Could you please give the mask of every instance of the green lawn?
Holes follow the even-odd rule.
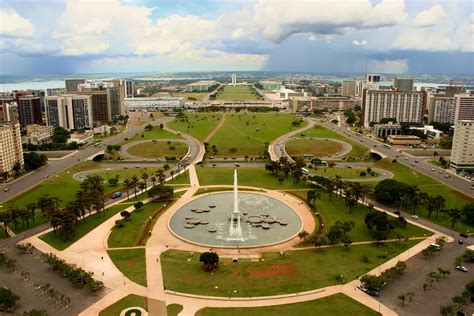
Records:
[[[232,100],[236,101],[255,100],[260,100],[263,98],[249,85],[233,86],[227,85],[217,92],[216,100],[227,101]]]
[[[183,310],[183,306],[178,304],[171,304],[167,306],[167,312],[168,316],[176,316]]]
[[[125,309],[131,307],[141,307],[145,309],[145,311],[148,307],[147,306],[147,298],[145,297],[134,295],[132,294],[125,297],[113,304],[109,306],[105,309],[100,312],[98,316],[116,316],[120,315],[120,312]]]
[[[207,114],[187,114],[183,117],[178,117],[172,121],[167,124],[171,129],[190,135],[194,137],[200,141],[204,141],[208,135],[212,132],[222,118],[222,114],[215,113]]]
[[[59,235],[52,232],[50,232],[40,236],[41,239],[53,247],[58,250],[63,250],[65,249],[84,236],[88,233],[113,216],[130,205],[119,205],[121,204],[111,207],[106,210],[105,214],[100,214],[96,213],[81,220],[77,224],[75,232],[72,238],[66,240]]]
[[[252,186],[261,188],[281,190],[286,189],[299,189],[304,188],[303,183],[295,184],[291,178],[285,178],[283,173],[279,173],[284,179],[284,181],[280,183],[277,177],[270,172],[265,170],[263,166],[255,168],[242,166],[242,167],[237,168],[238,176],[238,184],[241,186]],[[196,167],[197,174],[199,179],[200,185],[233,185],[233,176],[234,168],[230,167],[220,167],[216,168],[206,167]]]
[[[305,122],[298,126],[293,126],[292,122],[297,120],[293,115],[280,113],[244,113],[226,115],[225,123],[210,140],[207,150],[207,155],[232,157],[257,156],[264,156],[268,145],[275,139],[284,134],[304,126]],[[213,146],[216,146],[217,151],[215,154]]]
[[[319,167],[316,169],[310,169],[311,173],[327,177],[334,178],[337,176],[335,175],[341,176],[342,179],[371,179],[369,178],[380,176],[380,174],[375,173],[374,177],[368,174],[365,176],[361,176],[360,173],[366,169],[358,169],[352,168],[352,169],[345,167],[335,167],[335,168],[323,167]]]
[[[148,231],[153,229],[153,226],[157,219],[163,212],[163,208],[164,204],[170,205],[169,203],[160,201],[155,201],[144,205],[139,211],[133,211],[130,217],[125,221],[125,225],[122,227],[114,226],[108,238],[108,247],[112,248],[121,247],[144,246],[148,237]],[[150,218],[154,218],[151,221]]]
[[[198,311],[195,316],[239,316],[243,315],[248,316],[285,316],[289,315],[296,316],[306,316],[310,315],[327,316],[341,315],[354,316],[365,316],[380,315],[380,313],[376,312],[362,304],[343,294],[340,293],[316,300],[298,303],[263,307],[231,308],[205,308]]]
[[[133,137],[128,138],[128,140],[123,140],[125,141],[121,143],[121,145],[132,142],[133,141],[145,139],[176,139],[181,138],[180,136],[173,133],[171,133],[163,129],[161,129],[157,126],[156,126],[150,131],[146,131],[146,130],[140,133],[135,134]]]
[[[173,141],[165,142],[149,142],[137,144],[132,146],[128,149],[128,153],[135,156],[147,158],[172,157],[184,157],[188,150],[188,146],[186,143]]]
[[[320,214],[325,228],[322,234],[325,234],[332,225],[334,225],[337,220],[342,221],[353,221],[356,225],[349,233],[350,238],[354,242],[374,240],[370,234],[364,223],[365,217],[369,208],[359,205],[354,209],[352,215],[345,204],[344,199],[338,198],[333,193],[331,200],[329,199],[329,195],[321,190],[321,198],[316,201],[317,210]],[[388,239],[396,239],[399,233],[402,236],[407,238],[428,236],[432,235],[432,233],[409,223],[405,228],[398,227],[390,232]],[[299,196],[303,199],[306,199],[307,191],[288,191],[291,193]]]
[[[112,250],[108,249],[107,252],[113,262],[120,271],[128,278],[132,281],[146,287],[146,270],[145,249],[138,249],[116,250]]]
[[[187,170],[185,173],[175,176],[174,177],[172,180],[166,182],[167,185],[178,184],[189,184],[190,182],[189,177],[189,173]]]
[[[291,157],[295,156],[300,157],[304,155],[312,154],[316,157],[323,157],[332,156],[340,152],[344,147],[339,143],[328,140],[314,139],[299,139],[297,140],[292,140],[288,141],[285,145],[285,150]]]
[[[135,176],[140,177],[145,170],[149,175],[154,175],[160,169],[153,167],[149,167],[147,168],[131,168],[119,170],[111,170],[109,171],[103,170],[96,172],[90,174],[93,175],[98,175],[102,177],[106,181],[111,178],[115,178],[118,174],[119,178],[120,183],[121,182],[126,179]],[[115,187],[109,187],[111,188],[110,192],[116,190],[120,188],[119,186]],[[107,165],[103,165],[102,168],[107,168]]]
[[[319,125],[315,125],[312,129],[307,130],[298,135],[301,137],[314,137],[331,138],[343,141],[348,143],[352,146],[352,150],[344,156],[349,157],[358,158],[365,154],[368,151],[367,147],[359,143],[349,139],[342,135],[338,133]]]
[[[184,97],[186,101],[203,101],[203,99],[209,94],[206,92],[186,92],[182,93],[172,93],[172,96],[175,97]]]
[[[199,262],[199,253],[194,253],[189,262],[190,252],[184,251],[168,250],[161,255],[161,260],[165,286],[169,290],[200,295],[223,296],[227,297],[264,296],[301,292],[351,281],[373,269],[384,262],[415,245],[419,241],[409,241],[401,243],[391,243],[378,246],[374,245],[353,245],[348,248],[338,247],[316,250],[287,251],[283,257],[278,253],[262,253],[263,262],[253,262],[243,259],[236,263],[232,263],[230,259],[222,259],[217,270],[212,273],[205,272]],[[367,256],[369,262],[363,261],[363,255]]]

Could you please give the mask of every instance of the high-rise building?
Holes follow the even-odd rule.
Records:
[[[367,74],[366,76],[365,85],[364,89],[375,90],[379,89],[380,87],[380,75],[376,74]]]
[[[14,123],[18,123],[18,107],[16,102],[12,102],[10,103],[6,103],[0,104],[0,123],[4,123],[9,122]]]
[[[40,97],[28,95],[24,95],[22,96],[18,96],[16,100],[17,101],[19,121],[21,125],[25,126],[31,124],[42,124],[42,115]]]
[[[20,131],[20,125],[17,121],[16,123],[10,122],[12,123],[0,123],[0,174],[4,178],[5,173],[12,174],[14,165],[18,162],[22,166],[24,165],[23,154]]]
[[[47,121],[49,125],[56,127],[62,127],[69,130],[74,129],[89,129],[93,127],[92,103],[90,95],[63,95],[61,96],[54,96],[45,98]]]
[[[121,115],[124,115],[126,111],[125,106],[125,102],[124,102],[126,91],[125,87],[126,85],[124,80],[116,80],[112,81],[112,85],[106,88],[109,106],[111,113],[112,119]]]
[[[92,107],[94,122],[105,123],[112,121],[116,116],[125,115],[126,110],[124,101],[126,93],[126,87],[127,85],[125,80],[113,80],[111,81],[86,83],[78,85],[78,94],[85,95],[90,95],[92,98]]]
[[[455,122],[455,126],[450,161],[450,168],[458,170],[474,170],[474,120],[459,120]]]
[[[456,121],[461,120],[474,120],[474,95],[466,94],[456,94],[454,95],[455,103],[455,108],[454,121],[456,124]]]
[[[446,86],[445,91],[445,96],[448,97],[454,97],[455,94],[461,94],[465,92],[465,90],[463,86]]]
[[[413,125],[422,125],[426,104],[426,92],[422,91],[419,92],[413,91],[408,92],[388,90],[373,90],[365,89],[362,104],[363,121],[364,127],[369,127],[373,123],[379,123],[384,118],[395,118],[398,123],[405,123]]]
[[[395,90],[402,91],[413,91],[414,86],[414,82],[413,79],[409,78],[399,78],[395,77],[394,79],[393,77],[393,87]]]
[[[356,81],[352,80],[344,80],[342,83],[342,96],[348,97],[352,97],[356,95]]]
[[[65,87],[66,93],[71,93],[78,92],[78,85],[83,84],[87,81],[84,79],[65,79]]]
[[[238,84],[237,83],[237,75],[234,73],[233,72],[231,79],[232,77],[232,85]]]
[[[433,117],[431,121],[442,123],[454,123],[455,107],[455,102],[454,98],[448,97],[437,97],[434,101],[434,106]]]
[[[130,98],[134,97],[133,85],[133,81],[131,80],[124,80],[125,82],[125,96],[126,98]]]

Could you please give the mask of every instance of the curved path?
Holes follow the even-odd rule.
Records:
[[[311,128],[315,125],[315,122],[311,121],[306,121],[307,125],[301,128],[283,135],[278,138],[272,142],[269,146],[268,150],[270,157],[271,160],[276,161],[280,158],[281,154],[281,151],[279,154],[278,148],[282,148],[284,143],[285,143],[289,140],[288,139],[295,135]],[[292,161],[291,157],[287,157],[291,160]]]
[[[149,158],[140,156],[136,156],[129,153],[128,150],[132,147],[136,145],[137,145],[150,142],[151,143],[155,141],[160,142],[169,142],[167,141],[175,142],[179,142],[186,143],[188,146],[188,152],[191,150],[189,149],[192,145],[189,140],[181,139],[147,139],[145,140],[140,140],[131,142],[126,144],[122,146],[120,152],[126,159],[137,160],[159,160],[159,158]],[[183,157],[187,157],[186,153]]]
[[[280,144],[284,147],[280,147],[280,151],[281,155],[285,155],[289,157],[290,157],[286,150],[286,142],[301,139],[317,140],[334,142],[339,144],[342,146],[342,150],[335,154],[337,155],[316,157],[317,158],[327,160],[336,160],[340,159],[347,154],[352,150],[352,146],[348,143],[343,141],[331,138],[315,137],[290,137],[284,144]]]
[[[214,129],[210,132],[204,140],[203,143],[206,142],[208,142],[217,132],[223,125],[225,121],[226,113],[228,112],[224,112],[221,118],[221,119]]]

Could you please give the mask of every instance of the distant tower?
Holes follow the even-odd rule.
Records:
[[[234,72],[232,75],[232,85],[236,85],[237,83],[237,76]]]

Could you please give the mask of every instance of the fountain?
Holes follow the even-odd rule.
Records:
[[[234,170],[234,187],[233,191],[234,197],[233,195],[234,200],[233,204],[234,208],[232,213],[231,213],[229,229],[229,237],[228,239],[232,241],[242,241],[244,240],[242,231],[241,222],[241,213],[239,212],[238,205],[238,198],[237,175],[237,170]]]

